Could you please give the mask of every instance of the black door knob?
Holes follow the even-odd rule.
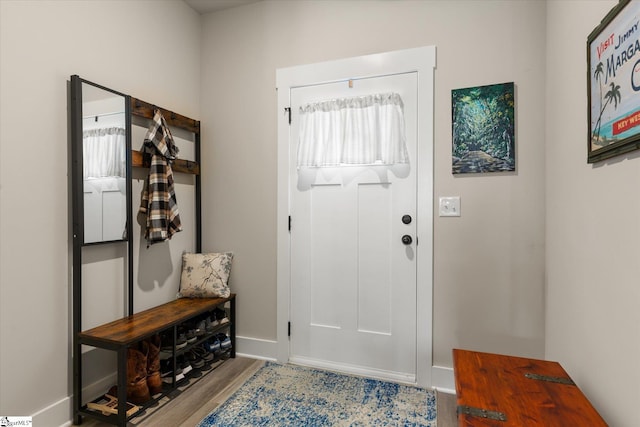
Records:
[[[402,236],[402,243],[406,245],[410,245],[412,242],[412,237],[409,235],[406,235]]]
[[[402,218],[402,222],[405,224],[410,224],[412,221],[412,217],[409,215],[404,215]]]

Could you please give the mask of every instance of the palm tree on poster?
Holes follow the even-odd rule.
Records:
[[[621,100],[620,86],[615,84],[616,83],[612,81],[609,86],[610,88],[602,99],[602,85],[600,79],[603,74],[603,65],[601,61],[594,72],[594,78],[600,82],[600,96],[602,107],[600,108],[599,116],[594,129],[592,140],[596,145],[607,145],[606,141],[600,141],[600,134],[603,114],[608,105],[612,102],[614,103],[614,109],[617,109],[618,102]]]
[[[604,72],[604,67],[602,62],[600,62],[596,67],[595,71],[594,72],[594,77],[596,81],[598,81],[599,85],[600,99],[600,103],[602,106],[602,84],[601,77],[603,76]],[[599,130],[597,124],[595,128],[594,126],[594,133],[593,131],[594,136],[600,136],[599,135]],[[602,111],[601,111],[600,116],[601,118],[602,112]],[[596,141],[599,138],[595,137]]]

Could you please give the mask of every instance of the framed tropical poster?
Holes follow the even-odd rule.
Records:
[[[452,174],[503,172],[515,171],[515,157],[514,82],[452,90]]]
[[[621,0],[619,4],[610,11],[598,27],[594,29],[587,39],[588,77],[588,118],[589,124],[588,147],[588,163],[593,163],[635,150],[640,148],[640,1]]]

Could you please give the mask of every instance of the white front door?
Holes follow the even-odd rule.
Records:
[[[291,151],[290,155],[291,211],[291,361],[316,366],[329,366],[343,370],[414,383],[416,373],[416,262],[415,251],[416,183],[417,73],[400,74],[295,88],[291,90]],[[409,164],[386,166],[355,166],[308,168],[296,168],[299,127],[299,107],[307,103],[391,92],[398,93],[404,104],[405,129]]]
[[[432,246],[433,178],[433,74],[435,63],[435,47],[424,47],[288,68],[277,70],[279,120],[278,125],[278,229],[277,360],[283,363],[291,362],[412,383],[427,387],[431,385],[433,258]],[[403,98],[407,141],[410,161],[408,166],[355,166],[335,168],[298,169],[296,162],[299,105],[309,102],[379,93],[396,91]],[[291,112],[291,124],[285,112],[289,108]],[[411,238],[411,242],[402,242],[405,235]]]

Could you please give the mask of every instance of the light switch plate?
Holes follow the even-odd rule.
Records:
[[[450,197],[439,197],[439,216],[460,217],[460,196],[452,196]]]

